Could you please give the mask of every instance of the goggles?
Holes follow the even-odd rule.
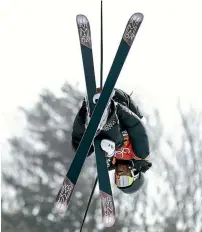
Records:
[[[132,169],[131,172],[132,176],[126,175],[120,175],[116,173],[115,174],[115,182],[116,186],[122,188],[127,187],[133,184],[134,181],[139,178],[139,173],[138,173],[135,175]]]
[[[115,185],[116,183],[117,187],[123,188],[121,187],[127,187],[131,185],[132,185],[132,184],[134,181],[133,177],[127,176],[118,176],[118,178],[116,174],[115,176]]]

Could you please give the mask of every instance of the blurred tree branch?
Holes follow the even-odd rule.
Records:
[[[12,159],[8,165],[3,165],[2,172],[3,185],[2,198],[2,230],[6,232],[17,231],[35,232],[78,231],[92,187],[92,182],[95,176],[95,157],[89,157],[80,176],[71,204],[64,218],[60,218],[52,210],[55,197],[65,174],[73,158],[74,154],[71,148],[71,133],[73,121],[83,98],[82,94],[75,88],[65,83],[60,96],[56,96],[48,90],[44,90],[40,95],[39,100],[31,110],[21,108],[27,123],[23,136],[14,136],[9,140],[12,150]],[[151,159],[153,163],[152,169],[146,173],[148,182],[139,193],[132,195],[125,195],[112,186],[115,200],[117,220],[115,226],[111,228],[102,228],[101,219],[100,199],[97,192],[93,198],[84,229],[84,231],[150,232],[169,232],[194,231],[199,232],[202,228],[201,224],[202,218],[201,206],[202,194],[202,136],[202,114],[192,109],[185,114],[178,102],[178,109],[181,120],[181,131],[176,131],[180,139],[180,143],[176,145],[175,137],[166,137],[165,126],[157,109],[148,114],[145,110],[144,114],[147,119],[147,126],[152,152]]]

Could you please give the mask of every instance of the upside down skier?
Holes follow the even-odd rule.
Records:
[[[144,173],[153,165],[149,161],[149,142],[145,127],[141,120],[143,117],[137,105],[133,101],[130,96],[120,89],[114,89],[114,90],[104,112],[96,135],[101,141],[101,148],[105,151],[109,170],[115,169],[115,183],[117,187],[125,193],[129,194],[138,191],[144,182]],[[90,119],[89,116],[88,104],[86,103],[86,99],[84,99],[82,106],[78,112],[74,121],[72,135],[72,145],[75,151],[77,149]],[[93,99],[94,104],[96,104],[101,93],[101,89],[97,89],[97,93]],[[91,146],[88,156],[92,154],[94,150],[93,146]]]

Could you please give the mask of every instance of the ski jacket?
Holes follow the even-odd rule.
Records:
[[[145,128],[140,119],[143,117],[138,108],[130,98],[127,94],[120,90],[116,91],[111,104],[111,112],[109,116],[106,124],[101,131],[97,136],[100,139],[107,139],[112,140],[115,144],[117,149],[123,145],[124,141],[122,132],[127,130],[132,146],[133,150],[136,156],[143,159],[149,155],[149,146],[148,137]],[[83,104],[76,117],[73,125],[72,138],[72,145],[75,150],[78,148],[80,142],[85,131],[85,121],[87,110],[85,100]],[[90,150],[88,156],[93,152],[93,145]],[[121,97],[125,97],[122,100]],[[129,109],[133,109],[133,111]]]
[[[131,98],[130,95],[126,94],[125,92],[120,89],[116,89],[115,87],[114,91],[115,89],[115,95],[114,93],[113,99],[114,101],[119,103],[125,106],[126,106],[140,118],[140,119],[144,117],[143,116],[139,108],[134,102]]]

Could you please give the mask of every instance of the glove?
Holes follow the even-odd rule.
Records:
[[[133,160],[133,168],[138,172],[143,172],[145,173],[152,165],[152,163],[146,160]]]
[[[102,150],[106,152],[106,156],[108,157],[112,157],[114,155],[115,151],[115,143],[112,141],[107,139],[103,139],[101,142],[101,146]]]
[[[115,166],[113,162],[113,157],[108,158],[106,159],[107,163],[108,171],[114,170],[115,168]]]

